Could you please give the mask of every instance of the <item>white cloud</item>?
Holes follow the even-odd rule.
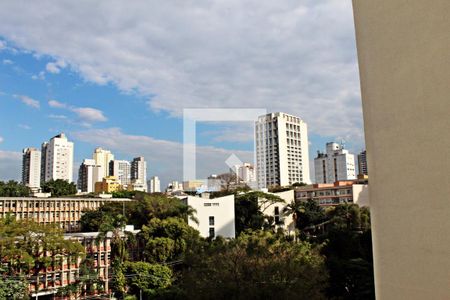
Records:
[[[28,125],[24,124],[19,124],[18,127],[26,130],[30,130],[32,128]]]
[[[67,118],[67,116],[63,115],[59,115],[51,114],[47,116],[52,119],[62,120],[66,120]]]
[[[86,127],[90,127],[90,123],[97,122],[101,122],[108,121],[101,110],[89,107],[78,107],[72,106],[62,102],[55,100],[49,100],[48,103],[49,106],[55,108],[67,109],[73,112],[83,121],[82,125]],[[56,115],[51,115],[52,118],[57,119],[66,119],[66,116]]]
[[[67,65],[65,61],[63,60],[57,60],[59,61],[47,63],[46,67],[46,71],[50,73],[56,74],[60,73],[61,69],[65,68]]]
[[[212,136],[212,140],[216,142],[243,142],[245,143],[254,141],[254,124],[251,122],[226,122],[229,124],[218,123],[221,128],[217,129],[210,130],[204,131],[201,134],[205,136]]]
[[[40,108],[40,103],[39,101],[27,96],[23,95],[14,95],[14,97],[19,99],[20,101],[28,106],[35,108]]]
[[[2,50],[6,48],[6,42],[2,40],[0,40],[0,50]]]
[[[1,144],[4,140],[4,138],[0,136],[0,142]]]
[[[49,106],[55,108],[66,108],[68,107],[67,104],[60,102],[56,100],[49,100],[48,103]]]
[[[31,77],[34,80],[44,80],[45,78],[45,73],[46,72],[43,71],[39,72],[36,76],[36,74]]]
[[[12,65],[13,63],[13,61],[8,59],[5,59],[1,62],[5,65]]]
[[[184,107],[264,107],[271,111],[281,110],[300,116],[308,122],[310,132],[326,136],[345,136],[362,141],[362,119],[351,1],[334,0],[324,1],[309,0],[251,1],[230,0],[211,2],[191,1],[179,3],[170,1],[116,2],[82,3],[42,1],[24,6],[18,1],[4,1],[0,3],[0,34],[20,47],[63,60],[88,81],[100,84],[113,83],[123,91],[137,91],[144,95],[152,95],[149,105],[154,110],[164,110],[178,115]]]
[[[20,152],[6,151],[0,150],[0,180],[4,181],[9,180],[20,180],[22,155]]]
[[[100,146],[114,151],[117,157],[128,159],[139,156],[144,156],[148,163],[148,170],[149,174],[160,176],[165,183],[171,180],[181,180],[183,175],[182,172],[182,144],[172,141],[160,140],[147,136],[130,135],[123,133],[121,129],[117,128],[109,128],[105,129],[92,129],[71,133],[74,138],[81,141],[90,143],[94,146]],[[205,178],[213,172],[226,172],[228,168],[224,161],[233,153],[239,157],[242,161],[253,161],[253,151],[237,151],[211,147],[197,146],[196,150],[197,156],[197,178]],[[118,152],[123,156],[117,155]]]
[[[86,107],[81,107],[77,108],[72,108],[71,110],[77,114],[81,119],[86,121],[87,122],[102,122],[107,121],[107,119],[104,115],[103,112],[97,109]]]

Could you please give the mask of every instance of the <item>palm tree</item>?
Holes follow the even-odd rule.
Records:
[[[293,200],[293,201],[284,207],[282,213],[285,217],[292,215],[292,219],[295,227],[297,231],[299,229],[298,222],[300,215],[305,212],[305,209],[303,205],[300,201]],[[297,237],[297,235],[295,232],[294,234],[294,238],[296,241]]]
[[[180,217],[186,220],[188,220],[188,219],[194,222],[198,225],[199,224],[199,220],[197,219],[195,215],[197,211],[192,207],[188,205],[184,205],[184,204],[179,206],[178,210]]]
[[[303,205],[300,201],[293,200],[292,202],[284,207],[283,212],[284,216],[287,216],[285,217],[292,215],[293,220],[296,225],[298,220],[300,214],[305,212],[305,209]]]

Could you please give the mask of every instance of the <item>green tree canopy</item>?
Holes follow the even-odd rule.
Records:
[[[319,248],[313,246],[307,242],[298,242],[289,241],[282,235],[277,235],[267,231],[246,231],[234,240],[227,241],[219,238],[206,245],[202,250],[192,254],[185,262],[190,266],[182,273],[182,288],[186,293],[185,297],[189,299],[262,299],[274,298],[285,299],[324,299],[323,290],[327,281],[327,274],[324,264],[324,259],[319,253]]]
[[[266,219],[262,210],[262,207],[276,203],[284,202],[281,198],[275,195],[262,192],[258,191],[255,191],[242,194],[238,194],[235,198],[235,223],[236,233],[239,234],[247,229],[258,230],[263,228]]]
[[[65,196],[74,195],[77,193],[77,189],[75,183],[66,181],[66,180],[59,179],[53,180],[53,179],[43,183],[42,188],[43,192],[50,193],[52,197],[58,197]]]
[[[94,232],[99,231],[111,231],[115,228],[121,227],[125,224],[132,224],[139,230],[143,225],[147,225],[152,218],[165,219],[171,217],[178,217],[186,220],[189,218],[192,220],[197,221],[194,216],[195,210],[178,199],[161,194],[157,194],[135,193],[135,201],[122,203],[118,203],[110,202],[106,203],[96,210],[86,210],[80,220],[82,231]]]
[[[163,265],[144,262],[126,262],[124,266],[125,274],[127,278],[127,284],[130,288],[129,293],[133,295],[139,295],[141,290],[145,299],[156,296],[160,291],[166,289],[172,285],[172,270],[168,267]]]
[[[28,197],[30,194],[30,189],[26,186],[16,181],[11,180],[7,182],[0,181],[0,197]]]
[[[0,272],[0,276],[22,278],[29,281],[32,277],[36,277],[39,272],[48,267],[53,266],[62,262],[57,258],[65,257],[73,259],[84,256],[84,248],[80,243],[73,241],[64,239],[63,231],[55,225],[43,225],[30,221],[16,221],[13,217],[8,217],[0,220],[0,258],[3,268]],[[2,285],[3,293],[18,293],[17,288],[22,286],[3,280]]]
[[[101,232],[112,231],[116,228],[121,227],[126,224],[131,213],[135,206],[135,203],[123,203],[110,202],[106,203],[96,210],[88,210],[84,212],[80,220],[81,231],[86,232]],[[123,215],[124,207],[125,205],[125,211],[129,215]]]
[[[316,201],[312,200],[304,201],[299,201],[295,200],[286,206],[284,210],[284,215],[293,215],[296,224],[296,228],[302,232],[307,228],[315,225],[325,220],[325,212],[323,208],[318,205]]]
[[[163,220],[154,217],[148,224],[143,226],[139,238],[143,240],[145,245],[142,259],[149,262],[168,262],[177,260],[181,258],[191,249],[193,244],[199,240],[199,233],[191,227],[181,218],[170,217]]]
[[[158,194],[142,194],[136,195],[136,207],[132,210],[129,221],[138,228],[140,228],[148,223],[152,218],[165,219],[171,217],[178,217],[186,220],[190,218],[196,221],[194,217],[195,210],[194,210],[189,206],[185,204],[177,198],[171,197],[162,194]]]
[[[331,221],[327,226],[327,231],[325,237],[326,241],[326,245],[323,249],[323,253],[327,258],[326,263],[330,276],[329,282],[328,297],[335,299],[375,299],[374,288],[373,262],[370,223],[370,214],[367,208],[361,208],[355,204],[341,204],[328,211],[327,218]]]

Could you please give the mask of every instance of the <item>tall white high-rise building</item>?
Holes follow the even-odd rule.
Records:
[[[42,155],[43,159],[41,160],[42,164],[42,170],[43,174],[41,175],[45,182],[46,181],[60,179],[65,180],[69,182],[73,182],[73,158],[74,146],[73,142],[69,142],[67,138],[64,133],[62,133],[52,138],[48,143],[43,143],[42,147],[42,151],[46,151]]]
[[[94,158],[96,164],[102,166],[103,168],[103,177],[106,177],[110,175],[109,172],[109,165],[112,160],[114,160],[114,156],[111,152],[111,151],[103,149],[99,147],[97,148],[96,148],[93,154],[93,160]]]
[[[136,184],[143,185],[143,189],[146,193],[147,189],[147,164],[144,158],[145,157],[138,157],[133,159],[131,163],[131,182],[132,184]]]
[[[124,186],[128,186],[131,182],[131,165],[129,161],[123,160],[111,160],[109,164],[109,175],[114,176],[119,180],[120,184]]]
[[[96,164],[95,159],[84,159],[83,163],[80,165],[78,179],[78,189],[84,192],[91,193],[95,191],[95,182],[101,182],[103,178],[104,171],[103,166]]]
[[[22,183],[27,186],[32,190],[39,190],[40,186],[41,161],[41,152],[35,148],[23,148],[22,171]]]
[[[353,154],[350,154],[348,150],[344,149],[342,145],[334,142],[330,142],[326,144],[326,153],[318,152],[318,156],[314,159],[315,169],[315,175],[316,183],[333,183],[342,180],[351,180],[356,179],[355,162],[355,158]]]
[[[309,166],[309,158],[307,125],[303,120],[298,117],[280,112],[275,113],[270,113],[259,117],[255,124],[255,143],[257,180],[259,188],[266,188],[270,186],[283,186],[290,185],[297,182],[310,183]]]
[[[148,188],[147,188],[150,193],[157,193],[161,192],[160,184],[160,180],[159,180],[158,176],[153,176],[148,182]]]

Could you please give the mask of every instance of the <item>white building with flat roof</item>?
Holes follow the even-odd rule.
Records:
[[[102,178],[110,175],[110,170],[109,168],[110,162],[114,160],[114,156],[110,151],[99,147],[94,150],[93,156],[93,160],[94,158],[96,164],[102,166],[103,174],[102,173]]]
[[[148,182],[148,188],[147,188],[150,193],[157,193],[161,192],[160,181],[158,177],[159,176],[153,176]]]
[[[78,176],[78,181],[77,185],[79,190],[85,193],[91,193],[95,192],[95,182],[101,182],[103,178],[104,173],[103,166],[96,164],[96,161],[93,159],[84,159],[83,163],[80,166]]]
[[[147,164],[144,158],[145,157],[135,157],[131,163],[131,181],[132,185],[137,186],[143,186],[142,191],[147,192]]]
[[[114,176],[117,178],[121,185],[126,186],[128,186],[131,182],[131,165],[129,161],[123,160],[111,160],[109,164],[109,172],[110,176]]]
[[[40,184],[41,162],[41,152],[35,148],[23,148],[22,167],[22,183],[31,189],[36,191],[40,189]]]
[[[188,219],[188,224],[199,231],[201,236],[206,238],[210,237],[213,238],[219,236],[226,238],[235,238],[235,214],[234,195],[229,195],[227,196],[210,199],[206,197],[188,196],[178,196],[182,201],[196,210],[195,216],[198,220],[198,224],[192,220]]]
[[[249,186],[253,186],[256,181],[256,172],[255,168],[252,164],[248,163],[242,163],[244,164],[234,166],[233,169],[236,175],[236,183],[238,184],[243,183],[248,185]]]
[[[333,183],[337,181],[352,180],[356,179],[355,157],[340,144],[333,142],[326,143],[326,152],[324,153],[318,152],[318,156],[314,159],[315,173],[315,177],[316,183]]]
[[[74,143],[67,140],[66,134],[62,133],[52,138],[49,142],[43,143],[42,148],[42,158],[41,162],[43,165],[41,166],[43,171],[42,178],[45,181],[60,179],[65,180],[69,182],[73,182],[73,163]]]
[[[180,182],[176,181],[172,181],[167,185],[166,192],[170,192],[183,191],[183,184]]]
[[[259,117],[255,124],[255,141],[257,182],[259,188],[266,188],[272,186],[286,186],[297,182],[310,183],[309,166],[309,151],[307,125],[303,120],[298,117],[280,112],[275,113],[271,113]]]

